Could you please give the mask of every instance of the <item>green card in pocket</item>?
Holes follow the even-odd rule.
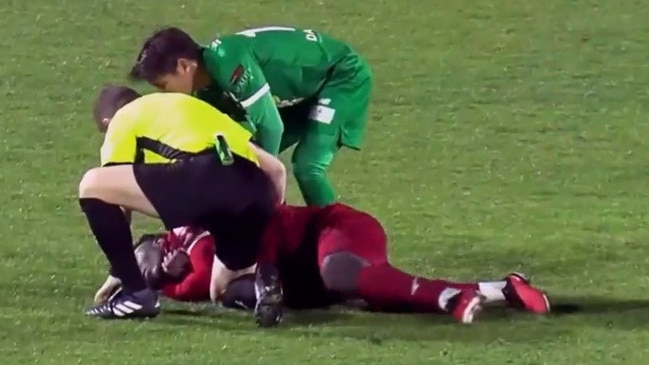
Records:
[[[226,139],[222,134],[217,134],[215,137],[215,149],[218,156],[222,164],[226,166],[234,163],[234,158],[232,152]]]

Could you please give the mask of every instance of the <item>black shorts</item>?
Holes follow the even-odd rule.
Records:
[[[194,226],[208,230],[218,241],[216,254],[229,270],[239,270],[254,264],[264,229],[274,213],[276,204],[276,195],[271,182],[262,170],[252,162],[235,155],[235,162],[230,165],[222,165],[216,154],[210,152],[169,164],[139,164],[133,165],[135,179],[144,194],[152,204],[165,226],[168,230],[183,226]]]
[[[313,97],[302,101],[295,105],[284,107],[278,109],[283,122],[285,123],[294,124],[303,124],[309,119],[309,115],[316,104],[317,106],[317,98]]]

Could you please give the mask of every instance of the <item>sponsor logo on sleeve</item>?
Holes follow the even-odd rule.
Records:
[[[244,68],[242,65],[238,65],[233,72],[230,78],[230,83],[233,84],[234,84],[243,76],[244,72]]]
[[[232,93],[236,94],[244,93],[249,84],[253,80],[253,76],[250,70],[245,68],[241,64],[235,68],[230,78],[230,82],[232,86]]]

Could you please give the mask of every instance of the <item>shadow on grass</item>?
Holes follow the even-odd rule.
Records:
[[[613,329],[628,330],[644,329],[649,321],[649,300],[631,299],[621,299],[602,297],[559,297],[554,300],[553,313],[551,316],[563,321],[577,321],[588,326],[594,326]]]
[[[210,308],[206,306],[204,307],[203,306],[196,308],[175,308],[165,309],[163,313],[175,316],[201,318],[213,316],[217,315],[217,308]]]
[[[649,300],[626,300],[602,297],[559,297],[553,300],[553,316],[576,315],[584,315],[625,314],[630,311],[643,310],[647,312],[647,317],[649,317]]]
[[[535,343],[573,335],[585,327],[597,327],[626,330],[644,328],[649,319],[649,300],[621,300],[599,297],[560,297],[553,300],[553,313],[548,316],[535,316],[504,308],[486,308],[473,325],[459,325],[450,316],[440,315],[368,313],[339,308],[329,310],[287,311],[283,322],[279,328],[264,330],[283,337],[346,338],[360,340],[376,345],[394,341],[413,341],[418,342],[435,341],[471,343]],[[165,310],[164,322],[175,325],[188,326],[206,326],[235,333],[246,333],[257,330],[252,313],[232,310],[218,309],[208,306],[187,308],[174,308]]]
[[[283,337],[352,339],[369,342],[374,345],[379,345],[389,341],[409,341],[424,342],[428,341],[471,342],[481,343],[498,341],[515,342],[527,341],[532,342],[538,341],[545,336],[555,336],[552,332],[539,332],[531,331],[534,321],[523,321],[522,325],[516,325],[512,331],[514,320],[503,311],[492,312],[488,315],[480,318],[481,323],[473,326],[465,326],[455,323],[450,316],[415,314],[391,314],[362,312],[339,308],[328,310],[286,311],[282,324],[277,328],[262,330],[270,334]],[[209,327],[216,330],[226,331],[236,334],[263,331],[255,327],[254,316],[249,312],[209,308],[199,310],[174,308],[165,310],[164,323],[176,326],[190,326]],[[523,316],[528,318],[537,319],[530,316]]]
[[[177,307],[164,310],[164,314],[172,318],[169,322],[182,323],[192,321],[201,320],[209,322],[213,320],[223,323],[227,323],[238,324],[244,327],[248,327],[251,323],[254,324],[254,317],[252,313],[248,311],[219,308],[208,305],[204,305],[206,306],[182,308]],[[317,326],[326,325],[337,321],[354,320],[354,313],[347,310],[335,310],[294,311],[285,310],[284,315],[284,321],[282,326],[288,328]]]

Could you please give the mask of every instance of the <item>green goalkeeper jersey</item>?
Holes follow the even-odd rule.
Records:
[[[216,39],[209,45],[203,48],[203,62],[214,83],[207,88],[196,92],[198,97],[218,107],[224,93],[228,94],[238,102],[247,112],[247,126],[253,133],[257,142],[267,151],[273,154],[278,155],[283,126],[278,108],[294,105],[305,99],[316,96],[325,83],[336,79],[349,77],[354,71],[338,67],[334,72],[334,67],[347,57],[356,54],[349,45],[312,30],[275,26],[251,29]]]

